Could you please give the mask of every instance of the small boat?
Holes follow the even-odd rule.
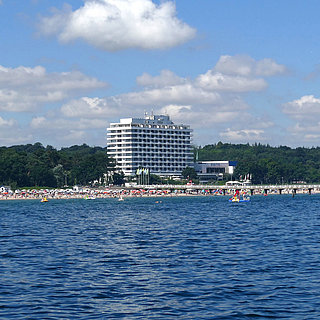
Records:
[[[94,200],[97,198],[94,196],[88,196],[88,195],[83,199],[88,200]]]
[[[243,193],[241,196],[240,194],[238,190],[237,190],[235,194],[234,194],[232,198],[229,199],[229,202],[236,203],[245,202],[249,202],[251,201],[249,195],[248,197],[246,193]]]
[[[45,196],[42,200],[41,198],[41,202],[48,202],[48,200]]]
[[[245,198],[247,199],[229,199],[229,202],[237,203],[244,202],[250,202],[251,201],[250,198]]]
[[[124,199],[121,195],[118,199],[118,201],[124,201]]]

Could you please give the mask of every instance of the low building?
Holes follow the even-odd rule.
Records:
[[[207,182],[211,180],[222,180],[226,176],[224,175],[229,175],[233,176],[234,170],[237,164],[237,161],[197,161],[194,165],[195,170],[201,182]]]

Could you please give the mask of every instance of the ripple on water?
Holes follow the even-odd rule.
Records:
[[[230,319],[320,319],[320,288],[319,271],[320,216],[319,211],[320,195],[290,197],[285,195],[266,197],[254,196],[251,203],[240,205],[229,204],[226,197],[163,198],[161,203],[156,204],[153,198],[128,199],[120,203],[113,199],[91,201],[75,200],[51,201],[44,206],[37,201],[13,201],[0,203],[1,218],[0,223],[0,319]]]

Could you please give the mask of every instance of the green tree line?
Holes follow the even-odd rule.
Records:
[[[114,162],[108,157],[106,148],[98,147],[91,147],[85,144],[80,146],[76,145],[58,150],[50,146],[45,147],[39,142],[34,144],[20,145],[9,147],[0,147],[0,184],[5,185],[9,185],[14,188],[19,187],[61,187],[65,185],[73,185],[78,184],[83,185],[87,185],[95,181],[104,181],[104,174],[112,172],[114,167]]]
[[[196,160],[225,160],[238,161],[233,178],[238,180],[240,176],[251,174],[252,178],[252,183],[257,184],[270,184],[293,183],[303,181],[307,183],[320,183],[320,147],[306,148],[304,147],[292,148],[285,146],[272,147],[268,145],[256,144],[251,145],[247,144],[233,144],[218,142],[217,144],[209,145],[202,147],[195,147],[194,151]]]
[[[65,185],[88,185],[95,181],[104,182],[105,173],[113,176],[113,184],[123,184],[123,175],[114,173],[115,162],[107,156],[107,148],[99,147],[91,147],[85,144],[72,146],[58,150],[49,145],[45,147],[40,143],[21,145],[7,147],[0,147],[0,185],[9,185],[13,187],[61,187]],[[291,183],[302,181],[309,183],[320,183],[320,147],[308,148],[301,147],[297,148],[291,148],[286,146],[272,147],[268,145],[256,144],[233,144],[218,142],[219,143],[194,148],[195,159],[202,160],[229,160],[238,162],[233,178],[238,180],[240,176],[251,174],[253,184],[270,184]]]

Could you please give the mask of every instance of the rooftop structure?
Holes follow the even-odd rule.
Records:
[[[143,118],[132,118],[120,119],[120,123],[111,123],[107,131],[107,140],[108,154],[116,160],[116,170],[123,171],[126,176],[135,175],[138,168],[146,168],[151,173],[164,176],[179,176],[184,168],[188,166],[193,166],[193,155],[191,149],[191,141],[192,131],[188,125],[178,124],[174,124],[167,115],[147,115]]]

